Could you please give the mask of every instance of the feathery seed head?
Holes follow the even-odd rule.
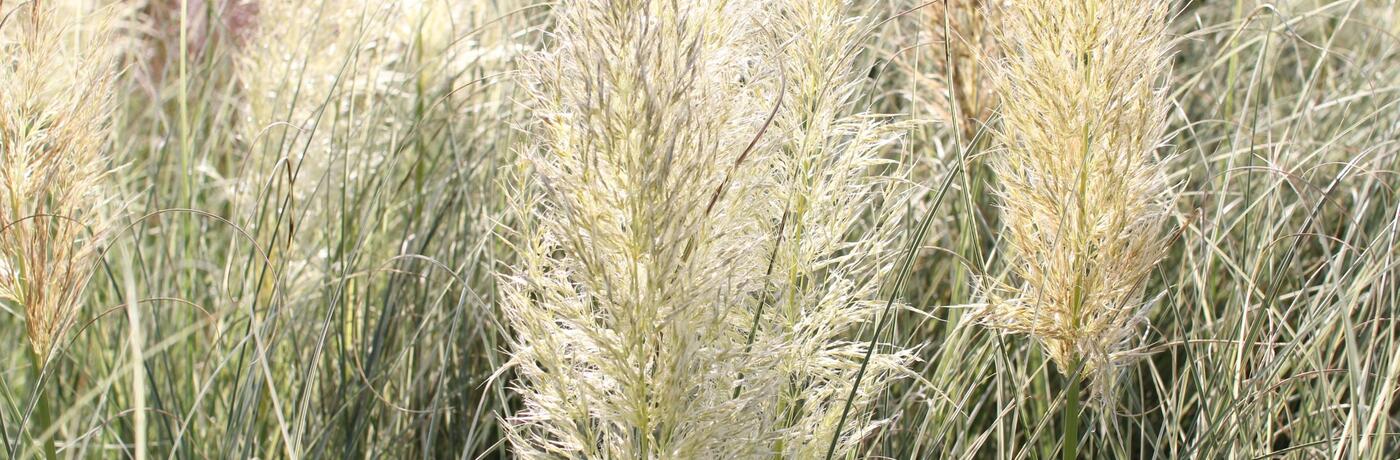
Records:
[[[516,454],[528,457],[695,458],[815,457],[822,454],[835,433],[853,377],[866,350],[855,333],[884,306],[875,300],[879,280],[890,268],[888,245],[898,229],[897,221],[864,222],[900,198],[898,182],[877,173],[899,169],[882,161],[879,152],[898,136],[876,117],[852,113],[856,78],[843,54],[855,52],[860,23],[847,18],[841,2],[699,2],[595,0],[567,4],[560,12],[556,49],[534,59],[531,71],[538,133],[524,164],[533,176],[515,201],[521,225],[515,242],[521,261],[506,278],[505,310],[515,334],[513,364],[525,408],[508,421]],[[844,426],[837,451],[847,452],[880,424],[870,420],[869,404],[910,360],[909,352],[881,346],[853,403],[855,417]],[[761,19],[774,26],[770,32],[758,28]]]
[[[780,399],[802,409],[775,412],[783,417],[773,423],[784,431],[782,458],[820,458],[828,450],[866,346],[856,334],[886,306],[879,299],[881,283],[892,269],[902,212],[892,209],[907,202],[910,190],[901,183],[907,169],[884,160],[885,148],[896,142],[906,126],[889,123],[884,117],[867,114],[856,104],[863,78],[852,65],[868,21],[851,16],[847,3],[835,0],[789,0],[775,3],[768,25],[781,46],[767,61],[782,64],[780,75],[786,80],[783,105],[773,123],[773,197],[785,217],[778,223],[773,273],[768,280],[772,297],[760,323],[764,336],[783,341],[771,349],[779,351],[792,381]],[[852,407],[856,417],[845,424],[836,452],[843,453],[855,448],[864,436],[882,425],[873,419],[869,405],[904,368],[911,358],[910,351],[879,343]]]
[[[534,173],[540,201],[519,211],[527,223],[515,275],[506,279],[506,312],[516,332],[514,363],[525,408],[512,418],[509,436],[518,454],[525,457],[686,458],[751,456],[764,441],[758,418],[745,416],[771,384],[753,385],[737,398],[730,397],[742,374],[747,381],[764,382],[765,358],[743,353],[743,306],[751,303],[764,267],[748,254],[763,252],[759,235],[764,200],[746,206],[761,177],[750,177],[741,166],[731,178],[726,176],[761,121],[753,85],[745,85],[753,2],[702,1],[698,2],[589,0],[567,4],[560,10],[556,50],[533,61],[538,140],[526,160]],[[727,192],[716,193],[727,180]]]
[[[998,95],[1003,100],[1001,142],[1004,150],[992,162],[1002,187],[999,193],[1015,284],[1005,285],[989,280],[985,288],[991,304],[983,318],[991,327],[1033,335],[1066,373],[1079,361],[1090,374],[1097,399],[1106,399],[1124,352],[1143,316],[1142,283],[1165,249],[1160,228],[1170,205],[1170,188],[1155,153],[1163,138],[1167,106],[1162,85],[1168,73],[1170,43],[1165,34],[1166,2],[1140,1],[1131,4],[1053,0],[1020,1],[1008,10],[1002,40],[1007,55],[997,74]]]
[[[105,44],[105,17],[67,11],[59,15],[59,8],[75,6],[64,2],[30,2],[15,13],[0,32],[6,57],[0,68],[0,201],[0,257],[5,269],[0,274],[0,299],[25,310],[27,334],[33,354],[45,360],[80,308],[82,289],[93,271],[99,244],[109,225],[102,211],[101,181],[107,170],[105,147],[113,75],[112,52]]]

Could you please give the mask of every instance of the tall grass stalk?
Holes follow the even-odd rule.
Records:
[[[1134,331],[1143,322],[1146,303],[1141,298],[1145,279],[1166,249],[1162,228],[1172,196],[1157,151],[1163,140],[1168,106],[1162,85],[1168,74],[1168,41],[1165,29],[1166,6],[1156,1],[1125,7],[1086,2],[1039,1],[1019,2],[1008,12],[1003,38],[1009,56],[999,68],[998,87],[1003,102],[1000,154],[992,162],[1000,184],[999,196],[1016,280],[1004,285],[998,279],[987,279],[989,302],[983,320],[993,328],[1030,334],[1044,346],[1066,376],[1081,360],[1097,399],[1107,401]]]
[[[1072,369],[1066,375],[1068,382],[1064,395],[1064,405],[1062,409],[1062,420],[1063,428],[1061,452],[1063,460],[1074,460],[1078,458],[1080,414],[1081,385],[1082,377],[1081,372],[1077,369]],[[1078,363],[1073,363],[1072,366],[1078,366]]]
[[[1170,41],[1166,34],[1167,5],[1161,1],[1109,6],[1095,1],[1022,1],[1009,8],[1001,38],[1008,57],[998,66],[997,81],[1002,107],[1001,151],[991,164],[1001,185],[998,193],[1014,280],[986,279],[989,304],[981,319],[992,328],[1032,335],[1045,348],[1069,383],[1063,408],[1065,458],[1074,458],[1078,441],[1078,389],[1081,375],[1087,377],[1093,398],[1103,406],[1112,401],[1120,369],[1133,354],[1126,353],[1145,320],[1148,303],[1141,300],[1145,280],[1166,249],[1161,228],[1170,210],[1171,192],[1157,152],[1163,140],[1168,106],[1163,85],[1168,75]]]
[[[65,10],[61,2],[31,2],[11,12],[0,37],[14,40],[5,42],[6,61],[0,68],[0,202],[0,299],[6,307],[23,311],[32,374],[34,430],[51,430],[54,391],[46,386],[61,345],[85,302],[85,288],[96,267],[98,249],[109,230],[103,191],[108,170],[106,146],[113,76],[112,51],[105,47],[106,31],[101,18],[85,18],[69,22],[77,11]],[[53,435],[38,440],[47,459],[57,458]]]

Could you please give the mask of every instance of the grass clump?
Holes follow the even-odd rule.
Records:
[[[963,458],[1293,458],[1384,459],[1400,457],[1395,391],[1400,375],[1395,317],[1400,109],[1400,9],[1393,0],[1103,2],[924,0],[392,0],[0,0],[0,338],[16,345],[0,352],[0,458]]]

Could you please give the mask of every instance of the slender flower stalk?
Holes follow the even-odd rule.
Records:
[[[85,23],[86,17],[62,14],[55,2],[30,2],[14,13],[2,31],[5,62],[0,65],[0,301],[25,313],[27,337],[36,377],[41,376],[82,306],[84,289],[98,263],[99,247],[111,223],[104,213],[103,180],[109,169],[105,149],[114,71],[112,50],[105,46],[105,28]],[[38,428],[48,428],[49,402],[43,387],[38,387],[35,414]],[[48,458],[55,458],[52,437],[44,444]]]
[[[1156,153],[1163,141],[1168,105],[1162,86],[1169,73],[1169,41],[1165,27],[1168,3],[1151,1],[1111,3],[1097,1],[1031,0],[1016,3],[1008,9],[1002,39],[1007,55],[995,75],[1002,108],[1001,153],[991,162],[1001,184],[999,194],[1010,263],[1016,280],[1012,284],[988,280],[989,307],[981,318],[991,327],[1034,336],[1066,376],[1081,368],[1095,401],[1108,403],[1119,367],[1128,360],[1135,333],[1145,320],[1144,281],[1166,247],[1161,229],[1173,196]]]

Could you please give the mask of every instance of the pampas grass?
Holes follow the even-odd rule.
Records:
[[[1089,376],[1094,397],[1101,401],[1111,398],[1115,380],[1145,316],[1142,292],[1147,275],[1166,250],[1162,228],[1172,196],[1157,151],[1163,140],[1168,106],[1162,84],[1168,73],[1168,43],[1165,27],[1166,4],[1151,2],[1126,7],[1087,2],[1032,1],[1019,3],[1009,10],[1001,39],[1009,53],[997,76],[999,95],[1004,102],[999,140],[1003,147],[991,164],[1002,187],[998,192],[1014,280],[1004,287],[989,278],[989,304],[983,320],[993,327],[1035,336],[1066,375],[1083,371]]]
[[[513,360],[525,409],[512,419],[515,454],[526,456],[681,458],[817,457],[832,450],[844,456],[881,425],[869,407],[910,360],[909,352],[879,342],[880,351],[870,356],[857,334],[885,305],[876,297],[895,253],[890,249],[900,229],[898,220],[861,221],[900,200],[900,183],[877,172],[900,169],[879,157],[899,132],[854,105],[855,80],[846,58],[858,44],[861,25],[839,2],[716,3],[687,6],[663,2],[597,2],[574,5],[564,12],[557,49],[536,63],[541,140],[528,155],[536,196],[520,199],[522,218],[533,223],[522,230],[518,244],[522,263],[508,279],[508,312],[517,335]],[[770,32],[753,29],[761,17],[776,27]]]
[[[0,200],[6,203],[0,224],[5,229],[1,238],[6,268],[0,293],[25,311],[30,347],[42,363],[59,341],[81,303],[82,288],[92,272],[100,237],[107,230],[101,210],[101,182],[108,169],[105,147],[106,119],[111,97],[110,52],[100,47],[101,36],[83,36],[82,31],[59,23],[56,8],[34,4],[14,18],[19,29],[7,50],[14,55],[13,64],[0,68],[0,100],[5,159]]]
[[[791,458],[845,456],[887,421],[873,417],[873,405],[912,359],[912,351],[876,339],[864,344],[860,333],[871,330],[887,304],[880,294],[888,292],[905,226],[896,207],[908,201],[907,168],[884,158],[907,126],[890,123],[888,118],[867,113],[858,100],[861,79],[851,64],[872,21],[858,16],[842,1],[778,1],[772,13],[773,40],[781,43],[779,53],[769,60],[783,63],[776,77],[783,79],[783,104],[773,122],[775,199],[780,200],[783,216],[777,224],[778,239],[772,255],[771,306],[755,315],[764,334],[782,342],[771,346],[784,352],[789,384],[780,397],[781,428],[787,431],[780,457]]]
[[[1400,457],[1395,391],[1400,375],[1395,317],[1400,109],[1400,10],[1394,0],[1110,2],[862,0],[391,0],[0,0],[0,148],[6,230],[0,237],[0,341],[0,457],[147,458],[1054,458],[1317,458],[1378,460]]]
[[[23,312],[28,346],[36,379],[35,421],[37,429],[49,429],[51,403],[44,382],[48,367],[86,301],[85,287],[97,269],[99,248],[111,228],[104,207],[103,182],[109,170],[106,148],[113,74],[111,49],[104,48],[105,29],[64,23],[60,14],[83,14],[46,3],[33,2],[13,17],[14,29],[4,30],[6,61],[0,68],[0,152],[4,153],[0,173],[0,261],[0,301]],[[43,442],[46,457],[56,458],[52,437]]]
[[[999,139],[1004,151],[991,164],[1001,185],[999,193],[1008,257],[1016,279],[1008,286],[993,278],[985,289],[989,300],[981,321],[1001,330],[1030,334],[1044,347],[1069,382],[1064,394],[1062,457],[1077,459],[1080,375],[1087,375],[1092,398],[1101,407],[1112,404],[1117,379],[1135,344],[1150,305],[1141,298],[1145,279],[1167,249],[1160,230],[1170,207],[1170,190],[1156,153],[1164,133],[1168,106],[1161,86],[1167,74],[1166,4],[1158,2],[1124,5],[1049,0],[1021,2],[1010,8],[1000,37],[1008,56],[997,75],[999,98],[1004,102]]]
[[[729,458],[765,455],[774,434],[754,412],[778,390],[772,357],[744,351],[745,328],[762,282],[764,242],[766,209],[752,151],[744,147],[763,126],[763,105],[746,66],[756,56],[752,36],[754,5],[737,2],[594,1],[572,3],[560,12],[557,48],[534,62],[539,143],[527,155],[539,196],[517,199],[520,215],[527,223],[517,241],[520,263],[506,281],[506,312],[514,331],[513,363],[523,406],[509,421],[514,454],[526,458]]]

